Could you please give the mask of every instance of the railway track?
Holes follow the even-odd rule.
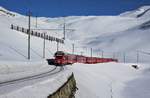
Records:
[[[1,82],[0,84],[0,88],[4,86],[7,86],[13,84],[17,84],[23,82],[34,80],[47,77],[51,76],[60,72],[64,70],[64,68],[63,67],[59,67],[59,68],[56,66],[54,66],[56,67],[51,70],[47,72],[36,75],[32,76],[30,76],[18,79],[7,81],[5,82]]]

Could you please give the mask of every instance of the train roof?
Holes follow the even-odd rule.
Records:
[[[64,55],[66,54],[62,51],[58,51],[53,55]]]
[[[68,53],[67,53],[63,51],[58,51],[53,55],[73,55]]]
[[[57,56],[55,55],[73,55],[73,54],[62,51],[58,51],[53,55]],[[78,55],[74,54],[74,55],[79,56],[84,56],[82,55]]]

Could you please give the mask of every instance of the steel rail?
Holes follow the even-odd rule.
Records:
[[[54,71],[58,68],[57,67],[56,65],[55,68],[47,72],[43,73],[37,75],[31,76],[26,77],[17,79],[4,82],[0,82],[0,87],[9,85],[13,84],[27,81],[37,79],[46,77],[52,75],[56,74],[62,71],[63,70],[65,69],[62,67],[57,71],[56,72]]]

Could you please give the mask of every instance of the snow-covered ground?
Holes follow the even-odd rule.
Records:
[[[47,98],[47,96],[48,96],[54,92],[66,82],[68,78],[71,74],[71,71],[68,70],[64,68],[62,71],[58,72],[60,68],[57,68],[55,73],[54,71],[47,75],[42,77],[30,78],[28,81],[27,79],[22,81],[18,81],[8,84],[10,83],[3,85],[5,86],[0,85],[0,98]]]
[[[101,56],[102,50],[104,57],[114,57],[121,61],[126,60],[126,62],[136,62],[137,56],[137,50],[139,53],[139,59],[140,65],[138,70],[131,67],[131,63],[123,64],[125,63],[115,63],[93,64],[88,65],[86,64],[75,64],[72,66],[68,66],[61,72],[56,75],[53,75],[48,78],[45,78],[39,81],[32,81],[23,85],[23,83],[20,83],[16,86],[12,84],[4,89],[0,87],[0,98],[45,98],[51,93],[57,89],[67,78],[70,72],[74,72],[77,81],[77,85],[79,89],[76,95],[77,98],[111,98],[111,94],[113,98],[150,98],[149,90],[149,74],[150,68],[148,63],[150,62],[149,50],[150,46],[149,44],[150,28],[150,21],[149,17],[150,13],[150,6],[145,6],[136,10],[123,13],[117,16],[71,16],[65,17],[66,24],[66,28],[75,30],[71,31],[66,30],[67,38],[64,44],[59,44],[59,50],[70,52],[72,52],[72,44],[75,43],[75,53],[79,55],[82,51],[84,55],[90,55],[90,48],[93,47],[93,56]],[[12,12],[0,7],[0,73],[0,82],[22,78],[35,75],[46,72],[50,70],[53,70],[54,66],[47,65],[46,61],[42,58],[43,52],[43,39],[31,36],[31,61],[27,60],[27,51],[28,47],[27,42],[28,36],[20,32],[10,29],[11,24],[18,25],[27,28],[28,26],[28,17]],[[63,25],[64,17],[54,18],[38,17],[38,29],[63,29]],[[52,58],[57,49],[57,44],[54,42],[46,41],[46,58]],[[54,31],[44,30],[37,30],[42,33],[47,32],[48,35],[57,37],[62,39],[63,35],[63,30]],[[34,29],[36,28],[35,23],[35,17],[31,17],[31,28]],[[14,15],[7,14],[7,12],[14,14]],[[148,64],[141,64],[146,63]]]
[[[111,98],[112,95],[113,97],[114,98],[149,98],[150,96],[149,91],[150,91],[149,87],[150,77],[149,79],[150,68],[149,64],[138,64],[139,69],[136,69],[132,67],[133,63],[113,63],[93,64],[84,64],[76,63],[78,64],[73,64],[73,66],[66,66],[64,70],[61,73],[41,79],[39,79],[22,83],[14,84],[16,85],[12,84],[7,86],[8,89],[5,88],[5,91],[1,86],[0,93],[0,98],[11,98],[9,97],[18,98],[18,97],[25,98],[47,98],[48,95],[56,90],[62,84],[66,81],[67,78],[70,74],[70,72],[74,72],[75,77],[77,84],[78,89],[76,93],[76,98]]]
[[[56,66],[52,66],[48,65],[46,61],[36,62],[38,61],[34,62],[16,62],[10,61],[12,62],[8,61],[1,61],[0,64],[0,83],[7,81],[9,81],[22,78],[30,76],[32,76],[47,72],[48,72],[54,69],[55,67]]]
[[[136,69],[130,66],[134,64],[130,63],[125,64],[123,63],[105,63],[103,64],[74,64],[74,66],[68,67],[68,68],[74,72],[76,80],[77,80],[77,87],[79,88],[76,94],[76,98],[149,98],[150,96],[150,91],[149,84],[150,80],[149,76],[150,70],[149,71],[150,66],[147,64],[137,64],[139,65],[139,69]],[[112,89],[112,93],[111,91]]]

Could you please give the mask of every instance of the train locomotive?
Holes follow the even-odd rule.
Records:
[[[77,63],[92,64],[100,63],[109,62],[118,62],[118,60],[116,59],[109,58],[105,58],[91,57],[87,57],[85,56],[72,54],[66,53],[62,51],[57,51],[54,55],[55,58],[50,60],[52,61],[52,63],[57,66],[67,65],[70,64]]]

